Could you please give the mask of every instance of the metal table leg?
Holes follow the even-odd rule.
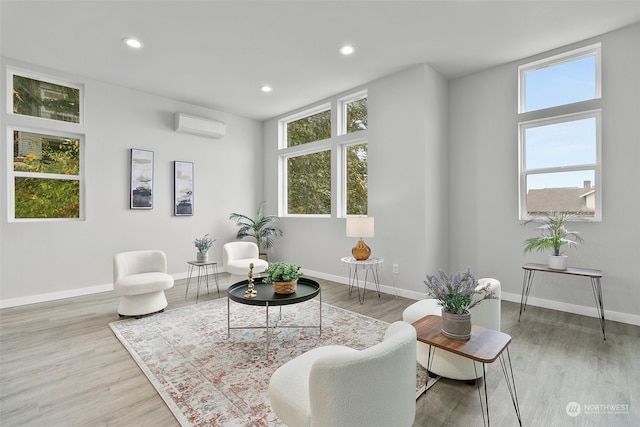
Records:
[[[603,303],[603,299],[601,287],[601,283],[600,278],[591,278],[591,281],[597,308],[603,334],[603,339],[606,340],[605,329],[605,320]]]
[[[524,275],[522,289],[519,318],[519,322],[523,311],[525,311],[534,276],[535,272],[532,270],[525,270]]]

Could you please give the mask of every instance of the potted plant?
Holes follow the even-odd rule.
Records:
[[[254,238],[258,247],[260,258],[267,260],[266,253],[263,251],[273,246],[273,236],[283,236],[282,231],[273,224],[280,219],[275,215],[263,215],[263,211],[265,203],[263,200],[258,209],[255,218],[251,218],[245,215],[234,213],[230,215],[229,219],[234,220],[240,228],[237,233],[236,238],[241,240],[247,237]]]
[[[294,263],[276,262],[270,264],[264,274],[263,283],[271,283],[274,288],[274,292],[278,294],[290,294],[296,292],[297,281],[303,274],[300,270],[300,266]]]
[[[201,238],[196,238],[193,243],[198,250],[197,257],[197,262],[208,262],[208,251],[212,246],[215,241],[215,239],[210,238],[208,234],[206,234]]]
[[[524,223],[536,222],[539,223],[537,229],[540,235],[525,240],[524,245],[524,252],[539,251],[543,251],[547,249],[552,249],[552,253],[549,257],[549,267],[553,269],[566,270],[567,266],[567,256],[563,255],[561,251],[562,246],[576,247],[584,241],[577,232],[567,230],[565,223],[576,220],[576,215],[564,212],[551,212],[545,217],[532,219]]]
[[[458,272],[447,275],[444,271],[439,270],[439,276],[428,276],[424,282],[428,290],[428,295],[437,300],[442,307],[442,333],[449,338],[463,340],[469,339],[471,335],[471,316],[469,309],[473,307],[485,299],[493,299],[497,298],[494,290],[489,290],[490,284],[480,286],[468,267],[465,273]]]

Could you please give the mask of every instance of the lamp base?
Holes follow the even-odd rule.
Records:
[[[369,258],[371,253],[371,249],[366,245],[362,239],[360,239],[356,245],[352,250],[352,254],[355,259],[359,261],[363,261],[368,259]]]

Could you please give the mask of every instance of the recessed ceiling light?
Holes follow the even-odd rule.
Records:
[[[271,92],[273,90],[272,87],[268,86],[269,85],[265,85],[261,87],[261,90],[264,92]]]
[[[139,40],[132,38],[124,38],[123,41],[126,44],[130,47],[138,49],[143,47],[143,45]]]
[[[354,53],[355,52],[355,48],[353,46],[349,45],[346,45],[342,47],[339,50],[341,54],[346,55],[350,55]]]

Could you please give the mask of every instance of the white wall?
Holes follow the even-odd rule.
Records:
[[[226,241],[234,240],[237,227],[227,218],[231,212],[252,214],[262,197],[262,125],[257,121],[75,76],[71,76],[2,58],[2,105],[6,105],[6,87],[5,64],[16,66],[85,85],[85,100],[86,124],[78,129],[87,136],[84,157],[86,187],[86,221],[23,223],[7,222],[6,202],[2,201],[0,233],[0,305],[7,306],[111,289],[113,254],[122,251],[152,248],[164,250],[168,255],[170,273],[179,276],[186,272],[188,260],[195,259],[194,239],[208,233],[217,239],[209,257],[221,261],[221,245]],[[154,188],[154,206],[152,210],[129,210],[129,148],[152,150],[155,155]],[[194,216],[173,216],[173,164],[174,160],[194,162],[195,182]],[[173,114],[177,111],[226,122],[226,136],[219,140],[174,132],[173,127]],[[31,125],[34,119],[10,116],[3,108],[3,123]],[[6,174],[2,172],[1,185],[3,198],[7,187]],[[2,149],[1,165],[7,165],[7,151]]]
[[[391,289],[395,285],[403,294],[417,297],[424,296],[425,290],[423,282],[426,273],[442,268],[447,268],[448,245],[447,234],[448,203],[447,170],[447,104],[446,81],[427,65],[418,65],[366,85],[368,92],[368,130],[369,214],[375,217],[375,237],[366,239],[373,256],[386,259],[380,278],[381,284]],[[274,253],[274,258],[298,263],[306,269],[338,281],[345,281],[349,271],[340,262],[341,257],[348,256],[357,239],[345,237],[345,218],[335,218],[335,212],[332,218],[281,218],[281,227],[285,233]],[[265,194],[272,211],[277,209],[277,169],[273,167],[277,158],[277,118],[264,124],[265,158]],[[390,266],[395,263],[399,264],[400,275],[392,275]]]
[[[569,265],[603,270],[602,281],[605,315],[608,319],[640,324],[640,277],[638,273],[640,229],[640,199],[637,188],[640,181],[640,129],[638,118],[640,107],[640,48],[640,25],[636,25],[564,48],[452,81],[449,86],[450,151],[449,176],[451,194],[450,217],[450,265],[468,264],[474,269],[499,279],[506,297],[519,301],[523,277],[522,264],[529,262],[546,263],[545,254],[522,254],[522,242],[533,235],[533,226],[523,226],[518,217],[517,67],[521,64],[572,48],[602,41],[603,99],[602,161],[603,221],[598,223],[578,223],[571,227],[582,233],[585,243],[577,250],[569,250]],[[556,274],[537,273],[529,303],[595,316],[595,304],[589,279]]]

